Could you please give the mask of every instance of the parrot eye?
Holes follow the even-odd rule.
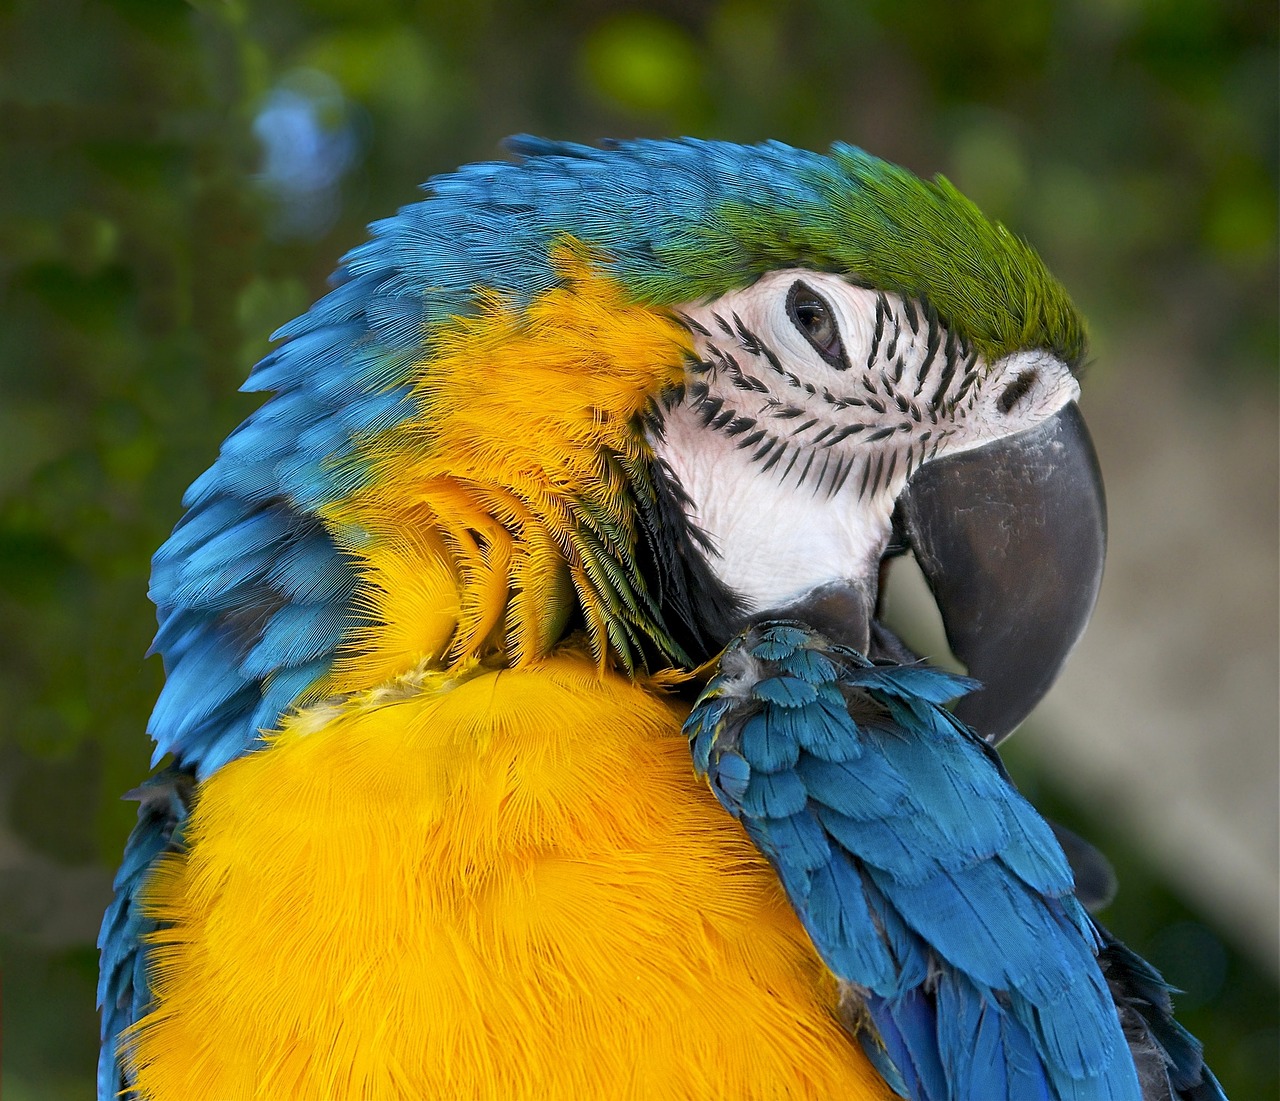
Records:
[[[789,318],[824,361],[837,370],[848,369],[848,362],[833,311],[827,301],[802,281],[796,281],[789,289],[786,306]]]

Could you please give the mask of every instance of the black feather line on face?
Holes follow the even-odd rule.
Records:
[[[646,585],[658,603],[665,627],[694,663],[700,663],[718,652],[746,617],[742,599],[715,576],[708,562],[717,552],[703,532],[687,516],[692,504],[664,462],[653,462],[650,468],[652,493],[638,500],[637,518],[641,537],[637,542],[637,565]]]
[[[929,305],[925,303],[924,310],[927,327],[926,348],[926,353],[917,370],[917,383],[913,395],[913,400],[920,397],[942,340],[941,328],[937,314]]]

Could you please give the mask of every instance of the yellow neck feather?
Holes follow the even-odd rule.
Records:
[[[625,471],[650,457],[636,421],[657,395],[680,382],[691,347],[689,333],[667,313],[628,302],[618,285],[595,271],[584,251],[565,244],[555,257],[563,281],[522,308],[495,295],[482,297],[480,313],[459,319],[435,338],[414,392],[419,414],[366,442],[357,458],[373,472],[364,489],[326,510],[324,519],[359,565],[363,580],[360,610],[366,618],[332,675],[330,688],[341,693],[369,687],[424,660],[451,662],[501,651],[513,665],[544,655],[559,638],[575,598],[583,609],[592,650],[602,662],[609,650],[609,577],[615,563],[628,564],[635,538],[634,509]]]

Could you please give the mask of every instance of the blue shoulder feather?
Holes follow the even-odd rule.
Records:
[[[1071,872],[1049,827],[1015,791],[991,750],[940,706],[971,687],[972,682],[920,666],[879,666],[792,623],[754,627],[731,646],[687,723],[695,759],[720,799],[772,862],[820,954],[838,977],[860,994],[877,1035],[869,1046],[891,1060],[906,1096],[933,1101],[945,1098],[1141,1098],[1139,1081],[1099,959],[1100,936],[1073,894]]]

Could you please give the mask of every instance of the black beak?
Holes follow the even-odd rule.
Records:
[[[1082,417],[1073,402],[1038,428],[981,448],[926,464],[913,476],[899,501],[897,518],[938,604],[952,652],[985,687],[959,700],[955,713],[994,745],[1013,731],[1049,690],[1089,620],[1100,588],[1106,544],[1105,497],[1096,455]]]

